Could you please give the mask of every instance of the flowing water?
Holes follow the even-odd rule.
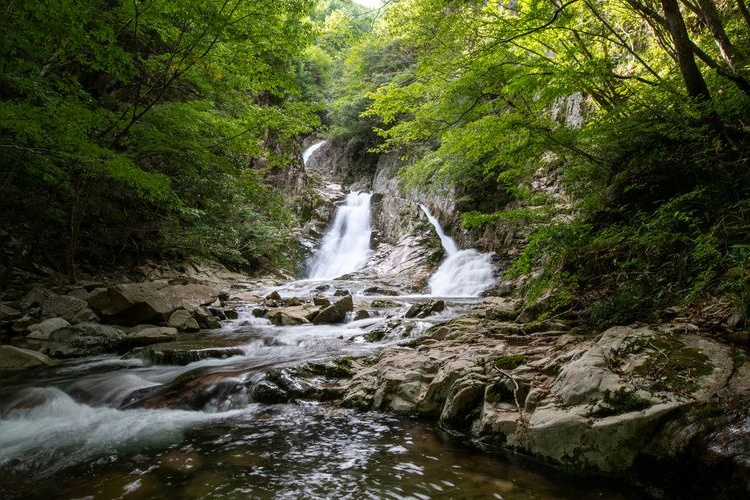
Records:
[[[314,254],[309,275],[310,279],[332,279],[361,269],[367,262],[371,254],[370,245],[372,230],[370,214],[370,207],[371,193],[352,192],[347,195],[345,203],[338,208],[333,222],[323,238],[321,247]]]
[[[327,141],[321,141],[312,145],[306,149],[303,153],[303,164],[307,164],[312,154],[325,144],[326,144]]]
[[[263,404],[253,400],[253,390],[272,369],[341,357],[366,355],[420,334],[432,325],[461,313],[479,299],[449,298],[445,311],[425,319],[398,320],[409,324],[378,342],[366,342],[365,334],[403,315],[411,304],[425,298],[417,296],[389,296],[390,308],[369,309],[373,317],[338,325],[275,326],[250,314],[254,304],[245,304],[238,320],[225,321],[221,329],[191,334],[196,338],[236,342],[235,355],[222,359],[208,359],[179,366],[151,364],[138,357],[111,355],[72,360],[53,367],[3,374],[0,386],[0,498],[337,498],[348,499],[371,498],[419,499],[476,498],[525,499],[593,498],[630,499],[638,496],[601,480],[574,478],[515,459],[492,456],[445,439],[431,425],[380,413],[342,409],[329,404],[302,400],[283,404]],[[361,241],[369,240],[369,194],[352,193],[328,232],[338,237],[357,239],[358,252],[370,251]],[[275,290],[285,297],[319,294],[333,296],[336,289],[348,289],[357,304],[374,299],[361,294],[367,284],[354,281],[302,280],[271,289],[256,289],[261,296]],[[335,276],[361,265],[345,242],[323,245],[321,252],[336,252],[336,259],[318,261],[320,275]]]
[[[496,280],[491,262],[492,254],[486,253],[481,253],[474,249],[460,249],[453,239],[446,235],[441,225],[424,205],[419,205],[435,229],[447,256],[433,275],[429,279],[428,284],[432,295],[444,297],[475,297],[492,286]]]

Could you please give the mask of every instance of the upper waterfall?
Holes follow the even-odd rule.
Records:
[[[496,282],[491,262],[492,253],[481,253],[474,249],[460,250],[454,240],[447,235],[437,220],[424,205],[419,205],[440,237],[441,243],[448,257],[428,280],[431,295],[447,297],[474,297],[491,287]]]
[[[325,144],[327,141],[324,140],[316,143],[310,146],[304,151],[302,155],[303,157],[303,164],[305,165],[307,164],[309,159],[315,151]]]
[[[371,254],[370,241],[372,230],[370,215],[370,205],[371,193],[352,192],[347,195],[345,204],[338,208],[333,223],[324,236],[321,247],[315,253],[310,269],[309,278],[316,279],[332,279],[345,274],[357,271],[365,265]]]

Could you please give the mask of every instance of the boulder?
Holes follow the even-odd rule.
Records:
[[[53,331],[49,336],[49,355],[53,357],[72,357],[93,355],[111,352],[117,352],[123,348],[126,334],[122,329],[114,327],[92,323],[80,323]]]
[[[336,302],[320,311],[317,316],[313,319],[313,323],[317,325],[328,323],[339,323],[345,321],[346,313],[353,311],[353,301],[351,295],[345,295]]]
[[[27,338],[37,340],[48,340],[51,333],[59,329],[70,326],[70,323],[66,320],[62,318],[51,318],[35,324],[28,327],[29,332],[30,332]]]
[[[358,310],[357,310],[353,317],[353,320],[358,320],[367,319],[371,317],[370,313],[366,310],[362,309]]]
[[[60,317],[72,323],[94,322],[98,322],[99,319],[92,309],[89,308],[87,302],[76,297],[60,295],[51,295],[45,299],[42,305],[42,315],[47,318]]]
[[[168,319],[167,326],[177,329],[179,331],[196,331],[200,329],[198,322],[193,317],[189,311],[182,309],[173,312]]]
[[[27,314],[17,319],[13,322],[12,327],[13,331],[19,333],[23,333],[27,331],[30,326],[39,322],[39,319]]]
[[[319,314],[320,308],[315,306],[307,305],[298,306],[279,308],[271,310],[268,314],[268,319],[274,324],[282,326],[287,326],[304,324],[308,324]]]
[[[22,300],[22,302],[30,307],[41,307],[45,300],[56,294],[46,289],[39,287],[35,287],[30,290]]]
[[[3,303],[0,303],[0,320],[4,321],[9,320],[16,320],[22,316],[21,312]]]
[[[331,301],[327,298],[321,295],[317,295],[313,297],[313,304],[320,307],[327,307],[331,305]]]
[[[133,347],[138,347],[160,343],[176,341],[178,334],[178,329],[171,327],[163,327],[148,325],[138,325],[127,337],[128,344]]]
[[[200,328],[207,329],[218,329],[222,327],[218,319],[206,309],[201,307],[197,309],[193,312],[193,317],[197,322]]]
[[[243,355],[244,351],[239,347],[240,341],[224,340],[212,340],[208,341],[197,341],[175,342],[155,344],[144,348],[141,355],[147,360],[153,363],[160,364],[186,365],[193,362],[211,358],[217,358],[221,359],[237,355]]]
[[[39,352],[3,344],[0,348],[0,371],[21,370],[42,365],[52,365],[56,362],[44,354]]]
[[[445,309],[445,302],[442,300],[435,300],[437,301],[432,301],[414,304],[410,308],[405,314],[404,317],[408,319],[417,317],[420,318],[424,318],[436,312],[439,312]]]
[[[182,309],[192,311],[204,305],[212,304],[217,298],[219,292],[213,287],[196,283],[178,284],[172,285],[166,281],[153,281],[153,282],[122,284],[110,287],[106,289],[102,288],[94,290],[88,300],[89,306],[107,321],[125,325],[166,321],[175,310]]]

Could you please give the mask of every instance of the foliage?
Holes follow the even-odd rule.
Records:
[[[316,126],[315,109],[300,101],[293,66],[297,48],[311,38],[311,25],[304,20],[313,7],[311,0],[285,0],[271,3],[254,0],[191,0],[183,2],[98,2],[37,0],[30,2],[11,2],[3,7],[0,74],[0,201],[2,223],[23,246],[17,254],[32,259],[44,254],[46,264],[55,267],[66,260],[71,278],[75,278],[75,256],[93,265],[114,264],[126,255],[141,258],[147,255],[202,255],[245,266],[278,255],[285,228],[294,221],[268,179],[273,170],[290,164],[295,138]]]
[[[748,317],[748,216],[750,139],[745,122],[750,110],[750,26],[735,4],[710,2],[654,2],[619,0],[614,2],[521,0],[513,2],[473,2],[458,0],[400,0],[392,3],[377,33],[377,46],[397,45],[410,61],[389,72],[389,79],[365,96],[373,102],[362,116],[379,120],[380,151],[393,151],[412,161],[401,175],[407,187],[438,190],[453,187],[465,227],[480,228],[512,223],[530,232],[526,248],[510,272],[527,276],[525,294],[531,301],[554,289],[553,309],[576,308],[600,326],[656,318],[665,305],[689,302],[711,293],[730,294]],[[557,171],[568,198],[564,202],[533,187],[539,170]]]

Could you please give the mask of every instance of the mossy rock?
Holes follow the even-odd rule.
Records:
[[[515,354],[513,355],[508,355],[497,358],[493,361],[493,366],[499,369],[506,370],[511,370],[516,368],[521,365],[526,363],[526,357],[521,354]]]
[[[591,414],[593,417],[601,418],[643,410],[650,407],[651,403],[647,400],[643,399],[634,392],[630,391],[623,387],[614,392],[606,390],[602,399],[595,407]]]

